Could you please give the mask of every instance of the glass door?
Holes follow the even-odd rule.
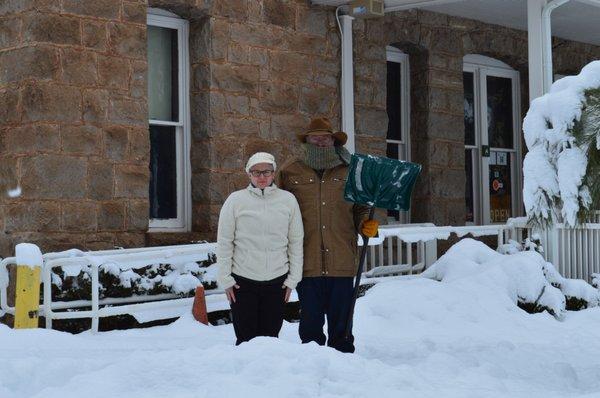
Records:
[[[466,179],[465,194],[465,202],[466,206],[465,221],[468,224],[480,223],[480,190],[476,188],[480,179],[479,167],[480,159],[480,154],[479,150],[480,142],[480,134],[479,121],[480,117],[479,106],[479,90],[476,89],[479,85],[475,78],[476,69],[465,66],[463,73],[464,99],[464,117],[465,139],[465,174]]]
[[[490,223],[504,223],[511,217],[515,217],[516,201],[516,194],[515,189],[518,184],[515,183],[514,163],[516,162],[515,122],[513,94],[515,89],[512,76],[500,76],[497,70],[494,74],[483,72],[486,84],[487,112],[487,132],[490,151],[488,161],[488,186],[489,220],[484,220]]]
[[[520,150],[519,79],[518,73],[499,61],[479,56],[472,56],[476,62],[470,63],[465,62],[463,70],[464,101],[465,151],[465,162],[466,184],[465,190],[466,206],[465,220],[467,224],[505,223],[510,217],[518,216],[521,199],[521,164]]]

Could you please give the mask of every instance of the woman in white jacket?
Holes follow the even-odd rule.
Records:
[[[268,336],[277,337],[283,323],[284,307],[297,283],[301,280],[303,259],[303,226],[299,206],[294,196],[289,192],[280,189],[273,183],[276,164],[273,155],[263,152],[258,152],[250,157],[245,169],[250,179],[249,187],[232,193],[224,203],[220,213],[217,242],[217,261],[219,268],[218,284],[224,288],[231,307],[234,328],[237,340],[236,346],[257,336]]]

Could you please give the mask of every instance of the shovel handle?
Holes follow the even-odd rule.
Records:
[[[368,246],[369,237],[362,235],[363,241],[363,245],[361,249],[360,257],[359,262],[359,266],[357,271],[351,304],[347,320],[346,321],[345,338],[347,339],[350,337],[352,325],[353,317],[354,310],[359,291],[360,283]],[[372,220],[374,215],[375,207],[371,206],[369,213],[368,220]]]

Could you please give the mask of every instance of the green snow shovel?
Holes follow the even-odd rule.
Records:
[[[370,207],[368,220],[373,218],[375,208],[383,208],[391,210],[399,210],[408,211],[410,207],[410,198],[416,180],[421,170],[421,165],[409,162],[368,155],[352,154],[349,171],[344,193],[345,200]],[[363,244],[360,255],[359,265],[355,281],[353,297],[346,325],[345,338],[349,338],[351,329],[354,309],[359,290],[360,282],[367,250],[369,238],[363,235]]]

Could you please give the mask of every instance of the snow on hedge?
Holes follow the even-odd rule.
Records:
[[[523,123],[526,144],[529,150],[523,163],[524,182],[523,197],[526,210],[529,219],[539,224],[546,224],[563,220],[568,226],[575,226],[584,213],[589,210],[593,197],[590,193],[591,184],[597,177],[590,174],[597,174],[588,168],[588,161],[591,151],[597,153],[600,148],[600,118],[599,99],[594,91],[600,87],[600,61],[594,61],[583,68],[579,75],[562,78],[553,84],[548,94],[533,100]]]
[[[542,256],[534,250],[515,252],[511,254],[500,254],[482,243],[471,239],[463,239],[453,246],[441,258],[422,274],[423,277],[467,287],[475,285],[486,287],[497,294],[505,296],[513,303],[529,307],[533,312],[545,309],[557,318],[562,319],[567,309],[567,300],[578,300],[580,304],[578,309],[598,306],[600,302],[600,292],[582,280],[571,280],[562,277],[550,263],[546,262]]]
[[[197,286],[202,285],[207,289],[216,288],[217,267],[213,259],[203,262],[192,262],[169,264],[154,264],[139,268],[122,267],[119,263],[109,262],[104,263],[99,266],[100,297],[124,297],[134,295],[149,295],[163,293],[173,293],[183,295],[192,294]],[[58,299],[67,299],[76,296],[86,296],[90,294],[91,268],[78,265],[73,267],[64,266],[56,269],[51,275],[54,288],[53,295]]]

